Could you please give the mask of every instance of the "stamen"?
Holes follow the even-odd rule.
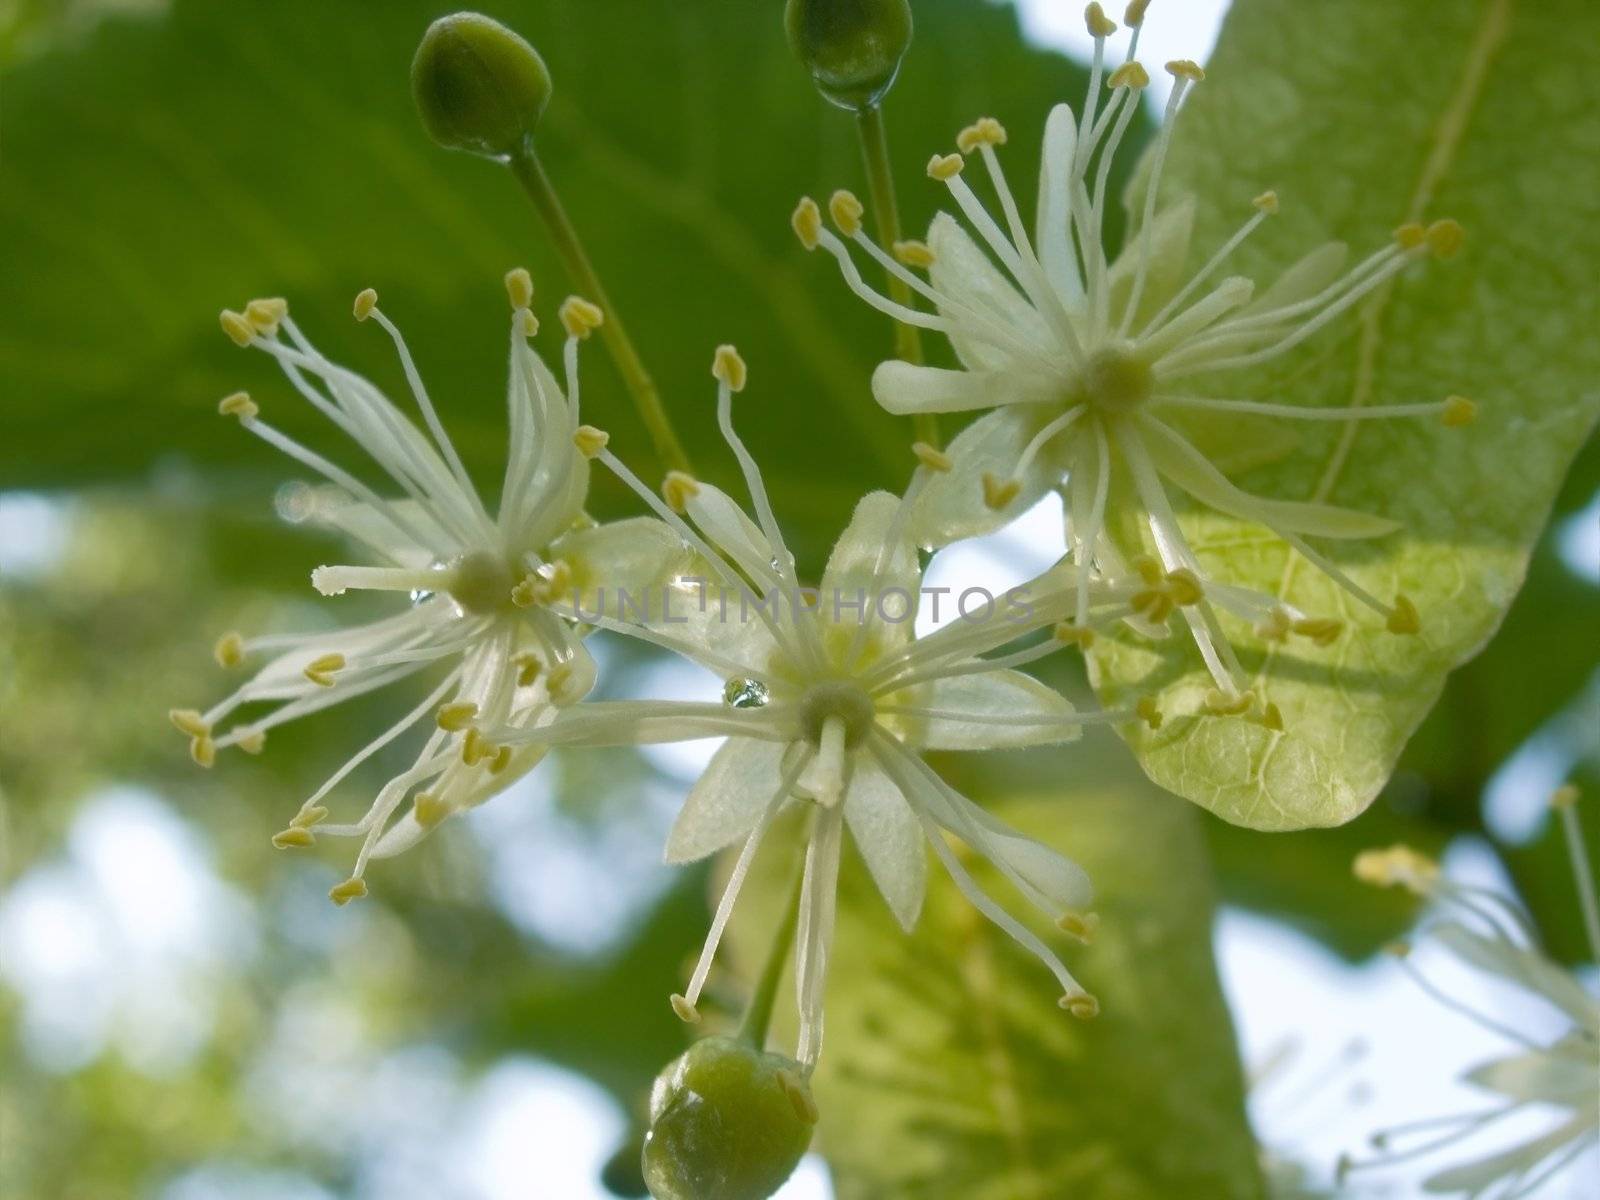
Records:
[[[271,842],[274,847],[280,849],[303,848],[313,846],[315,838],[311,831],[302,827],[292,826],[272,835]]]
[[[896,259],[905,266],[921,269],[931,268],[937,259],[933,250],[922,241],[908,239],[893,242],[891,249]]]
[[[829,210],[830,216],[838,230],[847,237],[853,237],[862,231],[862,219],[865,211],[862,202],[851,192],[842,189],[834,192],[829,201]]]
[[[559,318],[569,337],[580,340],[586,339],[604,323],[604,312],[595,304],[581,297],[574,295],[566,298],[562,303],[558,311]]]
[[[247,319],[240,313],[230,310],[223,310],[219,318],[221,327],[227,336],[240,348],[249,347],[256,336],[256,331]]]
[[[190,743],[190,752],[192,760],[200,767],[208,769],[214,765],[216,752],[216,744],[210,736],[202,735],[193,738]]]
[[[581,425],[574,433],[573,444],[586,459],[593,459],[605,448],[609,441],[609,433],[592,425]]]
[[[1117,31],[1118,26],[1105,13],[1101,4],[1096,0],[1087,6],[1085,13],[1085,22],[1089,33],[1093,38],[1102,40],[1111,36]]]
[[[351,877],[331,888],[329,892],[329,898],[337,905],[342,907],[352,900],[364,897],[368,894],[367,885],[361,877]]]
[[[674,470],[668,472],[663,481],[661,489],[662,495],[668,506],[676,513],[683,514],[686,510],[688,501],[700,493],[700,486],[693,477],[683,472]]]
[[[244,644],[242,636],[236,632],[231,631],[221,636],[214,645],[213,656],[218,665],[224,668],[237,667],[244,659]]]
[[[1418,635],[1421,630],[1420,616],[1413,602],[1405,594],[1398,594],[1395,599],[1392,609],[1388,614],[1386,624],[1389,632],[1399,635]]]
[[[346,660],[343,654],[335,652],[320,656],[305,666],[302,673],[307,680],[321,687],[333,687],[335,682],[333,675],[346,667]]]
[[[248,394],[241,391],[225,397],[218,405],[219,415],[232,416],[245,422],[257,416],[259,409]]]
[[[965,165],[965,159],[960,153],[941,155],[936,154],[930,160],[927,167],[927,175],[934,180],[947,183],[961,173]]]
[[[353,315],[356,321],[363,322],[367,320],[375,310],[378,302],[378,295],[373,288],[368,287],[358,293],[353,303]]]
[[[280,324],[288,312],[288,302],[282,298],[261,298],[248,301],[244,313],[245,318],[258,334],[264,337],[271,337],[276,333]]]
[[[802,197],[791,216],[791,226],[805,249],[813,250],[817,247],[822,227],[820,209],[814,200],[809,197]]]
[[[460,732],[466,729],[479,714],[479,705],[472,701],[455,701],[439,707],[436,716],[437,727],[448,732]]]
[[[991,473],[985,472],[981,480],[984,502],[991,510],[1000,511],[1017,498],[1021,487],[1020,481],[1013,479],[1002,481]]]
[[[534,288],[530,273],[525,268],[519,267],[508,271],[504,277],[504,281],[509,301],[513,310],[526,310],[531,308],[534,295]]]
[[[941,473],[947,473],[953,468],[953,462],[949,455],[925,442],[918,441],[912,444],[912,451],[922,465],[930,470]]]

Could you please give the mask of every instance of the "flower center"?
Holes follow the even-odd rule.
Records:
[[[1154,377],[1150,366],[1126,351],[1119,349],[1102,349],[1091,357],[1083,374],[1081,386],[1083,400],[1096,409],[1108,413],[1120,413],[1130,411],[1150,398],[1153,389]]]
[[[492,615],[506,610],[512,603],[511,595],[515,582],[507,565],[501,557],[487,551],[474,551],[458,559],[450,569],[449,595],[464,609],[474,615]]]
[[[803,695],[800,704],[800,721],[805,737],[815,744],[821,742],[825,723],[835,717],[843,727],[845,747],[852,750],[864,740],[875,720],[874,705],[869,695],[855,683],[848,681],[831,681],[812,685]]]

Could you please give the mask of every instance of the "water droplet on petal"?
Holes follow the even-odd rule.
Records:
[[[733,677],[726,682],[723,694],[724,702],[734,708],[753,708],[765,706],[769,700],[769,691],[765,684],[757,680],[744,677]]]

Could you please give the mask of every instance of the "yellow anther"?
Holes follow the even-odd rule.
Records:
[[[1131,609],[1152,624],[1164,624],[1170,617],[1176,606],[1167,590],[1162,588],[1140,590],[1131,597],[1129,602]]]
[[[1052,632],[1055,639],[1065,644],[1074,645],[1087,650],[1096,640],[1095,630],[1087,626],[1081,626],[1069,621],[1062,621],[1055,625]]]
[[[1165,64],[1165,69],[1176,78],[1198,83],[1204,80],[1205,72],[1198,64],[1191,60],[1185,59],[1176,59]]]
[[[926,243],[913,239],[895,241],[892,245],[893,256],[903,265],[918,269],[928,269],[936,262],[936,255]]]
[[[1139,27],[1143,23],[1150,0],[1133,0],[1126,8],[1124,16],[1124,24],[1131,28]]]
[[[1088,32],[1093,37],[1099,39],[1109,37],[1117,31],[1118,25],[1108,17],[1100,3],[1096,0],[1088,5],[1085,12],[1085,21]]]
[[[536,655],[529,653],[524,653],[513,658],[512,662],[518,669],[517,684],[521,687],[530,687],[535,683],[542,668],[542,664]]]
[[[544,595],[544,582],[536,573],[529,573],[511,589],[510,598],[514,606],[521,608],[529,608],[539,603]]]
[[[1441,416],[1444,425],[1451,428],[1464,426],[1474,422],[1477,414],[1477,405],[1470,399],[1459,396],[1450,396],[1445,401]]]
[[[1150,555],[1139,555],[1132,560],[1131,565],[1146,585],[1152,588],[1158,587],[1164,580],[1165,574],[1160,562]]]
[[[242,391],[233,393],[221,400],[218,405],[218,411],[220,415],[235,417],[242,421],[254,418],[260,410],[248,393]]]
[[[809,196],[801,198],[791,216],[791,226],[804,248],[812,251],[818,244],[822,226],[821,214],[818,204]]]
[[[525,338],[531,338],[537,335],[540,327],[539,320],[530,309],[523,308],[515,311],[513,319],[516,330]]]
[[[213,648],[214,659],[220,667],[228,668],[237,667],[244,659],[244,641],[239,633],[230,631],[219,638]]]
[[[1369,849],[1358,854],[1352,864],[1354,876],[1363,883],[1380,887],[1400,886],[1419,894],[1426,892],[1439,876],[1439,865],[1432,859],[1403,844],[1396,844],[1386,848]]]
[[[1463,246],[1465,239],[1465,230],[1455,219],[1446,218],[1434,222],[1425,230],[1425,240],[1430,251],[1436,258],[1445,259],[1454,256]]]
[[[576,685],[578,677],[569,663],[557,663],[549,669],[546,679],[546,690],[553,703],[559,706],[565,706],[583,698]]]
[[[1568,783],[1560,786],[1552,794],[1549,800],[1550,806],[1555,809],[1570,808],[1577,804],[1581,797],[1580,789],[1574,784]]]
[[[1099,914],[1092,912],[1076,912],[1070,911],[1063,914],[1057,921],[1058,929],[1085,945],[1091,944],[1100,922]]]
[[[282,298],[260,298],[249,301],[244,313],[245,318],[256,331],[265,336],[275,333],[288,311],[288,302]]]
[[[1247,693],[1225,693],[1218,689],[1212,689],[1207,694],[1204,702],[1207,710],[1216,715],[1241,715],[1249,710],[1253,702],[1252,697]]]
[[[1382,949],[1382,953],[1401,960],[1408,958],[1412,951],[1411,944],[1403,940],[1396,940],[1385,945]]]
[[[488,766],[489,772],[493,775],[498,775],[504,772],[510,765],[513,753],[512,747],[508,745],[501,745],[496,751]]]
[[[1344,622],[1334,618],[1303,618],[1293,622],[1291,626],[1292,632],[1309,639],[1318,646],[1325,647],[1332,645],[1343,631]]]
[[[534,297],[534,288],[530,273],[525,268],[519,267],[506,272],[504,282],[510,304],[513,310],[521,310],[530,308]]]
[[[192,760],[198,765],[209,770],[215,762],[216,746],[214,741],[209,735],[195,736],[190,743],[190,752]]]
[[[311,828],[326,819],[329,811],[326,807],[319,805],[311,805],[304,808],[291,819],[290,825],[303,828]]]
[[[992,146],[1006,144],[1007,134],[1003,126],[997,119],[990,117],[983,117],[959,132],[957,139],[957,148],[963,154],[970,154],[984,145]]]
[[[848,237],[854,237],[861,231],[864,207],[861,201],[850,191],[842,189],[833,192],[828,205],[830,218],[841,233]]]
[[[368,287],[359,292],[355,298],[353,305],[353,316],[359,322],[365,322],[376,308],[378,301],[378,296],[375,289]]]
[[[700,485],[693,477],[683,472],[674,470],[667,473],[661,486],[662,495],[667,504],[674,512],[681,513],[685,512],[689,501],[700,493]]]
[[[240,313],[230,310],[223,310],[220,315],[220,323],[223,330],[236,345],[244,347],[249,346],[256,332],[250,322]]]
[[[337,906],[344,906],[352,900],[367,896],[367,887],[363,879],[356,877],[352,877],[332,887],[329,892],[329,897]]]
[[[176,729],[191,737],[207,736],[210,730],[201,713],[192,709],[171,709],[168,713],[169,719]]]
[[[447,732],[460,732],[466,729],[478,715],[479,707],[474,701],[456,701],[443,704],[436,712],[436,721],[438,728]]]
[[[912,452],[923,466],[930,470],[942,473],[950,471],[953,466],[953,462],[949,455],[928,443],[919,441],[912,444]]]
[[[1419,223],[1409,222],[1395,229],[1393,235],[1397,244],[1404,250],[1414,250],[1425,245],[1427,238],[1426,228]]]
[[[345,667],[347,661],[343,655],[336,652],[319,656],[303,668],[303,676],[311,682],[323,687],[331,687],[334,683],[333,675]]]
[[[581,297],[574,295],[563,301],[559,310],[559,317],[569,336],[584,340],[604,323],[604,313],[597,305]]]
[[[597,427],[585,424],[578,427],[573,436],[573,444],[586,459],[593,459],[605,448],[609,440],[609,433]]]
[[[1254,627],[1255,634],[1264,640],[1278,642],[1285,640],[1291,630],[1294,619],[1289,611],[1280,605],[1272,608]]]
[[[1277,192],[1269,190],[1261,194],[1252,200],[1252,205],[1259,211],[1268,215],[1274,215],[1279,212],[1280,204]]]
[[[1421,627],[1420,616],[1413,602],[1403,594],[1398,594],[1395,599],[1393,607],[1388,616],[1386,626],[1389,632],[1400,635],[1415,635],[1420,633]]]
[[[1259,718],[1259,724],[1271,731],[1281,732],[1285,729],[1281,711],[1274,702],[1266,702]]]
[[[1020,481],[1014,479],[1002,481],[991,473],[984,473],[981,483],[984,501],[987,507],[996,511],[1003,509],[1019,495],[1021,486]]]
[[[697,1008],[682,995],[674,993],[670,998],[671,1007],[680,1020],[689,1024],[697,1024],[700,1020],[700,1014]]]
[[[460,755],[462,763],[467,766],[475,766],[480,761],[494,752],[495,747],[474,727],[468,727],[462,740]]]
[[[1130,60],[1114,70],[1108,78],[1106,85],[1109,89],[1131,88],[1141,91],[1149,86],[1150,78],[1146,69],[1137,60]]]
[[[234,734],[235,744],[243,751],[252,755],[258,755],[263,752],[266,744],[266,732],[259,730],[253,730],[243,734]]]
[[[415,820],[423,829],[430,829],[436,826],[448,816],[450,811],[448,805],[437,796],[430,793],[421,792],[414,795],[412,812]]]
[[[1204,595],[1203,586],[1198,576],[1189,568],[1180,568],[1167,573],[1165,579],[1168,595],[1174,604],[1181,607],[1191,606],[1200,602]]]
[[[1096,1018],[1101,1010],[1098,1001],[1093,995],[1086,992],[1064,995],[1058,1002],[1059,1006],[1077,1019],[1086,1020]]]
[[[1164,715],[1152,696],[1144,696],[1135,704],[1135,712],[1151,730],[1156,730],[1160,728],[1164,720]]]
[[[929,177],[939,181],[947,181],[961,173],[965,164],[965,159],[960,153],[943,155],[934,155],[930,160],[927,167],[927,173]]]
[[[734,346],[727,344],[716,347],[712,366],[712,374],[718,381],[727,385],[732,392],[739,392],[743,390],[747,382],[748,372],[746,364]]]
[[[304,848],[312,846],[315,841],[314,834],[307,828],[291,826],[273,835],[271,839],[272,846],[279,849]]]

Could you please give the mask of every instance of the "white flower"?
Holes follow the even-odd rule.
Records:
[[[699,556],[705,579],[681,580],[667,610],[628,620],[584,610],[583,619],[676,651],[725,678],[724,703],[625,701],[584,703],[538,729],[496,736],[514,744],[607,746],[727,736],[689,795],[666,844],[667,860],[687,863],[744,840],[690,984],[673,1006],[690,1021],[732,908],[764,834],[782,807],[807,804],[811,819],[800,902],[796,969],[800,1062],[814,1065],[822,1037],[822,998],[843,832],[848,827],[880,891],[903,928],[914,926],[924,897],[926,841],[972,904],[1041,959],[1060,981],[1063,1007],[1086,1018],[1098,1007],[1047,945],[978,888],[944,837],[948,831],[992,862],[1022,895],[1079,938],[1089,932],[1090,881],[1076,864],[1005,826],[944,782],[920,757],[921,750],[1035,746],[1074,738],[1087,719],[1128,720],[1132,713],[1080,715],[1057,693],[1014,668],[1087,637],[1083,626],[1056,626],[1071,608],[1073,590],[1057,584],[983,620],[957,621],[924,639],[912,636],[921,569],[904,527],[909,506],[885,492],[865,496],[831,554],[819,590],[806,600],[755,462],[731,425],[731,397],[745,383],[745,364],[726,346],[715,357],[719,427],[742,467],[756,519],[716,487],[676,473],[667,477],[665,504],[606,449],[597,457],[644,498]],[[1088,594],[1094,619],[1126,616],[1130,591],[1096,585]],[[910,498],[948,462],[925,447]],[[1020,637],[1046,629],[1052,631],[1022,650],[985,658]]]
[[[1528,917],[1516,904],[1492,892],[1454,883],[1442,875],[1435,864],[1403,846],[1363,854],[1356,861],[1356,875],[1371,884],[1404,886],[1434,901],[1439,913],[1427,932],[1470,967],[1535,996],[1569,1019],[1567,1031],[1547,1042],[1536,1041],[1514,1027],[1477,1012],[1435,986],[1406,961],[1406,946],[1396,948],[1401,963],[1426,991],[1452,1010],[1466,1015],[1516,1048],[1511,1053],[1473,1067],[1463,1079],[1496,1097],[1481,1111],[1420,1121],[1375,1135],[1372,1142],[1384,1153],[1365,1161],[1341,1160],[1341,1179],[1352,1171],[1384,1166],[1494,1135],[1494,1128],[1509,1117],[1545,1110],[1556,1117],[1543,1133],[1431,1174],[1422,1184],[1425,1192],[1507,1200],[1530,1195],[1588,1149],[1600,1144],[1600,1000],[1536,946]],[[1555,798],[1573,854],[1574,871],[1593,954],[1600,961],[1600,919],[1592,874],[1577,825],[1575,788],[1563,788]]]
[[[327,481],[317,515],[352,538],[378,565],[318,566],[311,582],[325,597],[363,590],[398,593],[404,607],[390,617],[328,632],[243,637],[229,632],[215,646],[219,664],[233,668],[258,653],[271,656],[254,677],[209,710],[173,710],[171,720],[191,741],[192,755],[204,767],[229,745],[259,753],[269,729],[432,669],[446,669],[416,708],[356,753],[307,799],[275,845],[309,846],[317,833],[361,838],[353,875],[331,893],[340,904],[363,894],[366,861],[403,851],[445,818],[485,801],[539,761],[541,748],[491,743],[478,727],[527,728],[589,692],[596,669],[572,625],[547,607],[575,581],[601,577],[624,584],[647,579],[676,553],[676,538],[648,518],[597,527],[583,513],[594,431],[578,425],[577,344],[600,322],[600,309],[574,297],[564,303],[566,392],[527,343],[536,330],[530,278],[520,268],[505,277],[512,304],[508,398],[511,449],[497,513],[491,517],[444,430],[403,339],[368,289],[355,300],[356,319],[376,321],[392,338],[427,431],[420,429],[370,382],[321,356],[291,320],[283,300],[254,300],[243,313],[223,312],[222,325],[234,342],[270,353],[299,394],[364,451],[401,494],[384,498],[351,473],[262,420],[256,403],[242,392],[221,401],[220,410]],[[364,816],[352,824],[326,824],[325,797],[363,762],[419,724],[431,727],[415,762],[381,788]],[[223,730],[218,725],[244,707],[255,711]]]
[[[948,447],[955,470],[928,488],[912,533],[929,545],[996,529],[1055,487],[1065,492],[1068,547],[1075,562],[1120,576],[1139,556],[1152,555],[1159,575],[1183,569],[1204,583],[1205,596],[1182,612],[1217,688],[1212,707],[1240,712],[1247,678],[1216,617],[1218,607],[1277,639],[1296,632],[1326,646],[1340,635],[1340,621],[1308,615],[1263,593],[1207,578],[1175,517],[1169,486],[1217,512],[1267,526],[1358,601],[1382,614],[1393,632],[1416,632],[1419,616],[1405,596],[1386,604],[1348,576],[1306,538],[1371,538],[1397,529],[1393,521],[1337,507],[1249,495],[1231,482],[1202,445],[1238,445],[1250,418],[1339,421],[1435,415],[1454,425],[1470,420],[1474,406],[1457,396],[1439,403],[1323,408],[1201,394],[1196,377],[1256,366],[1293,351],[1423,255],[1454,253],[1463,235],[1454,221],[1401,227],[1391,242],[1345,271],[1343,245],[1324,245],[1299,260],[1262,292],[1246,277],[1213,278],[1234,250],[1279,208],[1275,193],[1258,196],[1249,219],[1196,273],[1183,280],[1194,204],[1179,201],[1157,214],[1156,199],[1178,105],[1204,72],[1186,59],[1166,64],[1175,82],[1149,167],[1138,233],[1114,262],[1102,245],[1109,170],[1150,79],[1134,55],[1146,5],[1136,2],[1127,13],[1133,31],[1124,63],[1108,72],[1104,40],[1116,27],[1095,3],[1087,11],[1095,48],[1088,95],[1079,118],[1063,103],[1049,115],[1043,142],[1036,224],[1031,239],[995,153],[1007,136],[999,122],[986,117],[960,133],[957,154],[934,156],[927,173],[944,184],[977,237],[946,213],[934,218],[927,243],[901,243],[888,255],[861,229],[861,205],[850,193],[836,193],[828,207],[843,239],[825,228],[815,202],[803,199],[793,221],[802,243],[831,252],[853,292],[898,320],[947,334],[963,366],[957,371],[888,360],[873,375],[873,393],[896,414],[990,410]],[[867,285],[851,256],[847,240],[934,304],[936,314],[900,306]],[[962,170],[973,155],[982,160],[1000,202],[997,219],[968,185]],[[1171,606],[1154,594],[1147,599],[1159,622]],[[927,282],[908,267],[928,268]]]

